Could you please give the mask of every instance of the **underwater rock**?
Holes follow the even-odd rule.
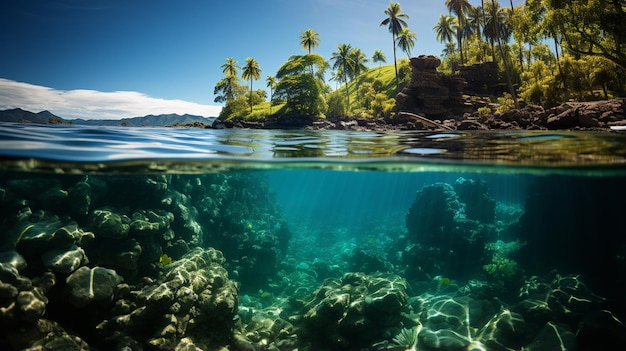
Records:
[[[495,202],[488,193],[485,183],[459,178],[454,186],[447,183],[440,182],[425,186],[417,192],[415,200],[405,217],[409,240],[411,244],[405,246],[403,254],[403,261],[409,267],[418,267],[426,274],[432,276],[440,275],[446,272],[454,272],[458,278],[468,277],[480,271],[482,267],[481,260],[486,243],[495,239],[496,235],[496,229],[494,224],[495,210]],[[468,209],[473,218],[468,216]],[[457,186],[461,195],[457,194]]]
[[[90,226],[95,235],[99,237],[118,239],[123,238],[128,235],[129,229],[130,228],[129,223],[130,221],[128,217],[116,213],[109,209],[98,209],[93,212]]]
[[[577,338],[579,342],[579,349],[590,350],[595,349],[608,350],[613,348],[617,345],[626,345],[626,324],[623,317],[606,309],[593,311],[587,314],[578,326],[576,333]]]
[[[221,252],[212,248],[206,249],[194,248],[181,258],[163,267],[164,274],[155,280],[146,279],[144,285],[129,289],[116,303],[111,316],[102,322],[98,328],[108,335],[116,335],[111,340],[116,348],[127,344],[130,340],[160,348],[173,347],[181,342],[184,338],[204,349],[201,345],[218,345],[225,342],[231,338],[237,312],[237,284],[228,279],[228,273],[222,266],[225,260]]]
[[[451,330],[447,329],[442,329],[435,331],[424,329],[418,335],[419,344],[426,346],[430,350],[436,350],[453,351],[466,348],[470,344],[470,340]]]
[[[157,213],[158,211],[151,211],[138,210],[133,213],[131,219],[129,226],[129,235],[134,236],[143,236],[162,235],[170,229],[170,224],[174,219],[174,214],[167,212]]]
[[[524,347],[523,349],[528,351],[559,350],[575,350],[577,345],[576,340],[576,336],[569,326],[565,324],[559,323],[548,322],[541,330],[532,342]]]
[[[85,181],[80,181],[68,190],[68,199],[67,203],[71,214],[79,216],[84,216],[88,215],[89,211],[92,201],[92,189],[89,183]]]
[[[170,189],[164,197],[161,202],[166,210],[173,214],[174,218],[171,224],[171,229],[175,232],[177,237],[182,239],[193,246],[201,246],[204,232],[202,226],[198,223],[199,215],[198,211],[194,205],[192,204],[190,196],[183,194],[178,191],[173,189],[170,186]]]
[[[84,351],[90,350],[89,344],[78,336],[69,332],[56,322],[45,319],[38,319],[37,323],[6,326],[0,329],[0,338],[4,350],[61,350]]]
[[[24,255],[37,254],[44,250],[52,248],[65,248],[69,247],[75,243],[75,239],[68,230],[63,230],[63,223],[55,216],[46,216],[40,220],[36,219],[36,222],[26,222],[16,228],[20,235],[17,244],[17,251]]]
[[[119,272],[124,276],[138,269],[139,257],[143,251],[142,247],[138,241],[132,238],[127,238],[120,240],[100,240],[94,250],[95,263],[101,266],[114,269]]]
[[[95,267],[91,268],[84,266],[78,269],[66,278],[68,294],[66,298],[68,303],[79,308],[84,307],[92,301],[103,301],[111,298],[115,288],[123,279],[113,270],[100,267]]]
[[[11,282],[16,280],[19,276],[19,271],[25,269],[27,265],[26,261],[23,256],[15,251],[12,250],[0,252],[0,281]]]
[[[527,322],[528,327],[533,327],[537,328],[550,321],[568,320],[573,318],[581,319],[587,314],[601,307],[606,299],[593,293],[582,281],[579,276],[561,276],[557,274],[551,281],[546,281],[535,276],[529,278],[520,289],[519,295],[520,299],[518,303],[511,307],[512,310],[521,314]]]
[[[468,218],[479,221],[483,223],[492,223],[495,218],[496,201],[490,196],[487,184],[484,180],[467,179],[460,177],[455,182],[453,186],[460,202],[465,203],[465,214]]]
[[[301,329],[303,337],[311,341],[314,345],[334,350],[346,349],[348,345],[353,348],[360,346],[364,347],[384,335],[386,329],[394,326],[401,320],[401,312],[406,305],[408,297],[407,292],[407,284],[404,279],[396,275],[379,273],[368,275],[361,273],[347,273],[340,279],[329,279],[313,294],[312,299],[305,304]]]
[[[54,249],[46,252],[42,255],[41,260],[44,266],[53,272],[58,273],[68,274],[74,271],[79,267],[88,263],[88,260],[83,249],[74,245],[67,249]]]
[[[262,309],[242,307],[240,306],[238,315],[240,320],[234,333],[234,340],[235,344],[239,350],[257,350],[261,349],[274,350],[293,350],[298,349],[298,340],[297,329],[288,321],[281,317],[282,308],[279,306]]]
[[[500,349],[506,345],[518,349],[523,343],[525,337],[527,337],[527,330],[526,330],[524,317],[518,313],[510,311],[509,309],[502,309],[485,324],[478,334],[481,342],[489,348],[495,350]]]
[[[282,219],[274,198],[270,196],[266,177],[257,174],[236,172],[227,174],[207,174],[199,176],[173,176],[167,196],[164,200],[165,209],[175,215],[171,227],[177,238],[185,239],[190,247],[201,246],[203,242],[207,242],[223,251],[225,256],[229,257],[229,269],[236,270],[243,289],[250,291],[256,291],[264,286],[278,271],[278,264],[288,244],[291,233]]]
[[[351,271],[357,271],[367,273],[373,273],[378,271],[383,272],[389,270],[384,259],[377,254],[363,250],[356,250],[351,257]]]
[[[66,203],[68,196],[68,192],[60,188],[52,188],[42,193],[36,206],[41,206],[41,208],[51,209],[55,208],[64,207]]]
[[[418,336],[418,344],[426,346],[428,349],[449,351],[461,349],[469,345],[471,340],[472,335],[468,335],[470,328],[468,324],[470,320],[470,307],[472,300],[466,297],[461,299],[445,295],[434,295],[421,298],[419,319],[422,323],[422,328]]]
[[[0,308],[0,325],[9,325],[17,323],[34,323],[44,315],[48,301],[44,290],[37,286],[33,286],[31,281],[28,278],[20,277],[13,285],[0,282],[0,300],[2,303],[2,308]]]

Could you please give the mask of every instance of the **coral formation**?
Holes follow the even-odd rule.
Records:
[[[623,302],[624,239],[609,233],[617,228],[601,221],[605,215],[617,218],[624,195],[616,180],[580,180],[587,188],[576,191],[574,204],[553,199],[571,194],[571,186],[546,179],[544,185],[532,185],[525,208],[500,203],[492,197],[485,181],[465,178],[425,185],[417,192],[404,220],[372,226],[338,228],[331,226],[301,227],[293,238],[263,176],[255,172],[232,172],[216,174],[162,175],[50,175],[46,177],[9,173],[0,175],[0,341],[0,350],[48,349],[157,350],[379,350],[487,350],[594,349],[626,344],[626,325],[614,307]],[[616,290],[598,295],[595,288],[600,280]],[[595,202],[597,192],[609,193],[619,187],[604,203]],[[602,247],[597,238],[606,239],[611,248]],[[605,258],[592,250],[612,253]],[[564,274],[578,269],[583,275]],[[545,213],[552,213],[551,221],[544,220]]]
[[[405,280],[399,276],[381,273],[369,275],[361,273],[348,273],[339,279],[329,279],[317,290],[313,293],[312,298],[304,304],[303,308],[305,312],[302,318],[302,336],[316,346],[336,350],[343,350],[360,346],[364,347],[384,335],[385,329],[393,327],[401,320],[401,314],[408,300],[408,286]]]
[[[158,348],[225,345],[231,340],[237,312],[238,285],[228,278],[225,259],[219,250],[198,248],[206,243],[223,246],[230,256],[228,267],[239,280],[252,288],[272,278],[289,239],[289,233],[261,177],[244,173],[193,175],[83,175],[53,175],[46,177],[18,174],[4,174],[0,179],[0,209],[4,214],[0,219],[0,306],[0,324],[13,326],[2,331],[0,348],[17,349],[28,348],[27,337],[15,332],[17,327],[30,333],[32,345],[41,345],[46,329],[50,336],[43,344],[62,345],[64,339],[71,339],[78,350],[87,344],[80,338],[74,338],[65,329],[77,332],[94,346],[107,348],[148,346]],[[172,260],[163,264],[164,254]]]
[[[420,267],[423,272],[433,276],[453,271],[460,276],[468,276],[475,273],[481,267],[480,262],[484,246],[488,242],[494,240],[496,236],[495,217],[496,208],[495,201],[491,196],[484,181],[469,180],[464,178],[458,178],[453,185],[440,182],[425,186],[417,192],[415,200],[406,215],[406,225],[410,244],[404,252],[404,262],[414,267]]]

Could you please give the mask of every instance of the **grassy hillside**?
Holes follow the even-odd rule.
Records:
[[[375,81],[380,81],[380,87],[377,92],[385,94],[389,98],[395,98],[396,94],[395,73],[394,64],[382,66],[380,68],[376,66],[361,74],[359,77],[348,82],[348,89],[351,109],[355,109],[356,107],[358,87],[362,86],[364,82],[374,84]],[[340,85],[336,90],[342,93],[341,94],[345,95],[345,84]],[[403,64],[408,66],[408,63],[399,60],[398,65],[399,72]],[[403,85],[402,78],[401,77],[400,90]],[[402,71],[398,73],[402,77]],[[359,95],[359,102],[361,98]]]
[[[362,87],[364,83],[370,83],[375,93],[382,93],[388,98],[395,98],[396,94],[395,73],[394,64],[379,67],[375,66],[360,75],[359,77],[348,82],[348,86],[350,105],[350,111],[347,112],[348,115],[357,114],[370,109],[369,104],[366,108],[363,105],[364,98],[360,94],[357,98],[358,87]],[[264,102],[253,106],[252,114],[244,97],[231,112],[227,112],[226,120],[239,120],[258,121],[265,120],[270,114],[270,102]],[[331,89],[336,89],[330,94],[339,94],[343,99],[346,94],[346,88],[345,84],[338,85],[336,82],[330,82]],[[274,102],[271,107],[271,115],[280,110],[286,103],[278,103]],[[399,61],[398,66],[400,72],[402,65],[408,66],[408,62]],[[328,102],[329,96],[326,96]],[[400,87],[402,89],[402,81]]]

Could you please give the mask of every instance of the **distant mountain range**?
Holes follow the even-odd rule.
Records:
[[[216,117],[205,117],[186,114],[182,115],[174,114],[150,115],[139,117],[125,118],[117,120],[87,120],[81,119],[69,120],[55,115],[48,111],[43,111],[35,113],[18,108],[0,111],[0,121],[5,122],[31,123],[46,124],[66,124],[79,125],[102,126],[119,126],[142,127],[162,127],[188,125],[196,125],[200,123],[211,125]]]

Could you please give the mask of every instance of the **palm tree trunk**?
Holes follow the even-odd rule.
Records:
[[[346,88],[347,106],[347,110],[349,114],[350,107],[349,90],[347,78],[344,78],[344,80]]]
[[[398,72],[396,56],[396,50],[395,33],[392,33],[393,44],[394,64],[395,70],[396,90],[396,94],[399,93],[399,87]]]
[[[253,111],[252,96],[253,92],[252,88],[253,80],[251,77],[250,84],[250,97],[249,101],[250,105],[250,113],[254,112]]]
[[[518,102],[516,93],[512,83],[509,65],[508,60],[505,54],[500,36],[500,31],[498,27],[496,27],[496,36],[501,57],[504,65],[507,82],[508,87],[514,101],[515,107],[518,108]],[[495,0],[492,0],[492,3],[495,9]]]
[[[272,100],[273,94],[273,90],[270,86],[270,96],[269,103],[270,101],[269,111],[269,115],[273,114],[272,113]]]
[[[459,29],[457,29],[457,39],[459,48],[459,52],[460,56],[461,65],[464,65],[464,56],[462,42],[462,31],[459,27]]]

